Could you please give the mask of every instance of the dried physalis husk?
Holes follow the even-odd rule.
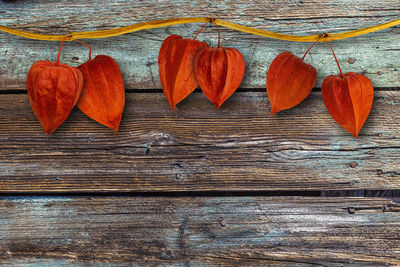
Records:
[[[122,75],[118,65],[114,59],[105,55],[98,55],[94,59],[88,58],[90,59],[78,67],[82,72],[84,80],[84,84],[81,96],[77,104],[78,108],[88,116],[98,122],[112,129],[117,133],[125,104],[125,92]]]
[[[217,110],[238,88],[243,78],[245,70],[245,62],[241,53],[236,48],[218,47],[206,47],[199,51],[195,59],[195,73],[201,89],[206,96],[214,105]]]
[[[193,72],[193,59],[197,52],[201,49],[208,46],[207,43],[189,39],[184,39],[180,36],[176,35],[172,35],[167,37],[162,44],[159,54],[158,61],[159,74],[162,88],[172,108],[175,109],[177,104],[184,99],[198,87],[198,83]]]
[[[30,69],[27,78],[27,86],[30,103],[33,111],[43,128],[45,133],[50,134],[64,122],[77,102],[81,92],[83,84],[83,77],[81,71],[77,68],[64,64],[60,63],[60,54],[63,43],[62,41],[59,51],[58,57],[56,62],[44,61],[38,61],[33,64]]]
[[[331,49],[340,72],[340,75],[330,75],[324,79],[321,89],[324,102],[330,114],[336,122],[355,137],[358,137],[359,132],[363,126],[369,114],[372,107],[374,95],[374,90],[371,81],[364,75],[351,72],[343,74],[338,61],[334,53],[332,46],[330,45]]]
[[[364,75],[351,72],[340,75],[330,75],[324,79],[321,89],[324,103],[333,119],[341,126],[355,137],[357,137],[369,114],[373,103],[374,90],[371,81]]]
[[[317,75],[316,69],[311,65],[304,62],[304,58],[316,42],[318,42],[323,36],[323,35],[310,46],[301,59],[287,51],[281,53],[274,59],[270,66],[267,74],[266,87],[271,106],[271,115],[280,111],[292,108],[302,102],[310,93],[316,81]]]
[[[199,51],[194,60],[194,68],[196,77],[203,92],[206,96],[214,105],[217,110],[238,88],[243,78],[245,70],[245,62],[243,56],[237,49],[229,47],[222,47],[220,44],[220,32],[216,23],[218,34],[218,47],[206,47]]]

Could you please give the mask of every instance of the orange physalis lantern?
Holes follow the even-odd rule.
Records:
[[[201,49],[208,46],[208,44],[204,42],[196,41],[197,34],[194,39],[184,39],[180,36],[176,35],[171,35],[164,40],[160,49],[158,60],[159,75],[160,77],[161,85],[169,103],[174,110],[177,104],[185,98],[197,88],[198,84],[193,71],[193,59],[197,52]],[[202,29],[199,32],[204,28],[205,24]]]
[[[77,68],[64,64],[60,63],[60,55],[64,40],[60,46],[58,56],[56,62],[44,61],[38,61],[33,64],[28,72],[27,83],[28,95],[33,112],[41,124],[45,133],[50,134],[59,126],[64,122],[77,102],[81,92],[83,84],[83,77],[81,71]]]
[[[236,90],[239,86],[243,78],[245,70],[245,62],[243,56],[237,49],[234,48],[220,47],[220,33],[218,28],[218,48],[207,47],[200,50],[196,56],[194,66],[196,77],[203,92],[206,96],[214,105],[217,110],[226,99],[230,97]]]
[[[125,91],[122,76],[118,65],[114,59],[105,55],[99,55],[92,59],[91,58],[91,50],[89,53],[89,60],[82,64],[78,67],[82,72],[84,80],[84,84],[81,96],[77,104],[78,108],[89,117],[102,124],[112,129],[117,133],[125,103]]]
[[[310,93],[316,81],[317,75],[316,69],[303,61],[308,52],[315,43],[314,42],[301,59],[287,51],[280,54],[272,61],[267,74],[266,87],[271,106],[271,115],[280,111],[292,108],[302,102]]]
[[[351,72],[343,74],[337,59],[333,51],[331,44],[329,43],[336,62],[340,71],[340,75],[330,75],[324,79],[321,89],[324,102],[330,114],[336,122],[355,137],[357,137],[370,112],[373,101],[374,90],[371,81],[366,76]]]

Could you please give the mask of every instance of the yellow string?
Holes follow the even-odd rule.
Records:
[[[116,36],[142,30],[149,29],[159,28],[168,26],[188,23],[205,22],[209,22],[239,31],[261,36],[282,40],[298,42],[313,42],[319,39],[319,42],[324,42],[344,39],[361,35],[377,31],[398,25],[400,24],[400,18],[389,22],[366,28],[339,33],[326,33],[318,35],[300,36],[283,34],[249,27],[218,19],[206,17],[193,17],[191,18],[182,18],[150,21],[113,29],[107,30],[84,32],[73,32],[67,35],[51,35],[35,33],[8,28],[9,27],[0,26],[0,31],[27,38],[39,40],[56,41],[61,41],[63,40],[70,41],[78,39],[85,39],[104,38]]]

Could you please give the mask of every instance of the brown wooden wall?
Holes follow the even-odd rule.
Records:
[[[173,33],[192,38],[202,25],[187,24],[143,31],[106,39],[84,40],[93,47],[93,55],[104,54],[112,56],[120,65],[126,88],[126,104],[119,132],[115,134],[75,108],[64,124],[50,136],[44,134],[30,107],[25,85],[28,68],[37,60],[56,60],[59,42],[36,41],[0,32],[0,266],[67,266],[71,265],[120,266],[262,266],[347,266],[400,265],[399,215],[400,163],[400,27],[395,27],[358,37],[332,42],[343,72],[355,71],[368,76],[376,87],[372,111],[358,139],[354,139],[331,118],[323,103],[320,88],[324,76],[339,73],[327,43],[317,43],[305,59],[319,71],[316,86],[308,98],[298,106],[271,117],[265,86],[267,68],[277,54],[288,50],[301,57],[310,44],[274,40],[221,28],[222,45],[235,47],[242,52],[246,63],[246,75],[238,91],[217,111],[199,89],[179,104],[177,111],[172,111],[161,89],[158,73],[157,57],[162,41]],[[70,32],[108,29],[151,20],[179,17],[210,16],[257,28],[289,34],[304,35],[346,31],[370,26],[400,18],[399,0],[373,1],[362,0],[314,1],[305,0],[261,1],[116,1],[16,1],[0,1],[0,25],[39,33],[66,34]],[[87,48],[76,42],[69,42],[63,47],[61,62],[75,66],[87,61]],[[218,42],[215,26],[208,26],[198,39],[214,45]]]

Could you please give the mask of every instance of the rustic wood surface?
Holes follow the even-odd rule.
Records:
[[[399,18],[399,0],[372,1],[366,0],[352,1],[344,0],[327,2],[323,0],[315,1],[300,1],[296,0],[272,1],[176,1],[63,1],[62,6],[57,6],[57,1],[15,1],[10,3],[0,2],[0,25],[36,32],[56,34],[67,34],[73,31],[86,31],[106,29],[152,20],[179,17],[202,16],[211,16],[254,27],[284,33],[300,35],[317,34],[327,32],[338,32],[371,26]],[[202,25],[198,24],[187,24],[159,29],[148,30],[111,38],[86,41],[93,46],[93,55],[104,54],[112,56],[120,65],[126,87],[136,89],[161,88],[158,76],[158,54],[162,41],[171,34],[179,34],[187,38],[192,38]],[[400,46],[400,31],[398,27],[362,36],[334,42],[334,48],[344,71],[363,72],[371,79],[375,87],[400,87]],[[243,53],[246,64],[246,73],[241,88],[265,88],[267,70],[274,57],[284,51],[288,50],[301,57],[310,44],[281,41],[261,37],[222,28],[222,45],[236,48]],[[25,89],[26,75],[31,65],[38,59],[56,61],[59,43],[24,39],[0,32],[0,88],[8,90],[17,89]],[[338,70],[328,45],[325,43],[316,45],[306,58],[306,62],[313,64],[318,71],[317,87],[321,86],[323,78],[329,75],[337,74]],[[65,45],[62,54],[62,62],[76,66],[86,61],[88,52],[86,47],[76,42]],[[217,30],[211,25],[198,38],[213,45],[217,45]]]
[[[305,102],[295,108],[270,117],[265,85],[267,69],[274,57],[286,49],[301,57],[310,44],[279,41],[221,28],[222,45],[237,47],[246,60],[246,73],[240,90],[217,111],[199,90],[180,103],[176,112],[171,110],[160,88],[157,61],[160,44],[168,35],[178,34],[191,39],[202,24],[187,24],[144,31],[111,38],[85,41],[93,46],[93,55],[106,54],[115,58],[120,65],[127,91],[127,101],[120,129],[117,134],[90,119],[76,109],[55,133],[46,137],[32,112],[25,89],[26,73],[36,60],[55,60],[59,43],[31,40],[0,32],[0,266],[264,266],[400,266],[400,197],[400,107],[400,28],[396,27],[367,35],[334,42],[334,48],[343,70],[363,73],[371,79],[376,90],[373,108],[359,138],[355,139],[334,122],[324,106],[319,88],[325,76],[339,72],[327,44],[316,44],[305,59],[319,70],[316,88]],[[0,25],[34,32],[56,34],[107,29],[153,20],[177,17],[210,16],[266,30],[299,35],[339,32],[371,26],[399,18],[399,0],[353,1],[348,0],[216,1],[130,1],[124,0],[102,1],[16,1],[0,1]],[[87,48],[76,42],[66,43],[62,53],[62,62],[76,66],[87,60]],[[208,26],[198,38],[216,46],[217,34],[214,26]]]
[[[255,190],[300,190],[343,189],[400,189],[399,133],[400,127],[400,93],[396,91],[376,92],[373,110],[359,138],[355,139],[333,121],[323,105],[320,92],[315,92],[300,106],[272,117],[268,113],[269,108],[265,93],[246,92],[238,93],[230,99],[217,112],[202,93],[195,93],[178,106],[179,110],[173,113],[162,93],[127,93],[127,102],[119,132],[115,134],[109,129],[93,121],[78,110],[74,110],[66,122],[51,136],[44,135],[30,108],[27,95],[0,95],[0,192],[116,191]]]
[[[0,224],[3,230],[0,234],[0,261],[6,263],[36,264],[54,266],[88,263],[119,266],[123,264],[153,266],[301,266],[380,266],[400,264],[400,239],[398,234],[400,230],[400,205],[386,199],[372,198],[317,198],[291,197],[197,198],[187,197],[181,198],[127,197],[61,198],[47,197],[29,198],[7,198],[0,199]]]

